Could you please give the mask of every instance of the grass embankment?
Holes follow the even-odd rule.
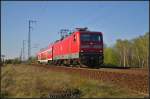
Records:
[[[82,78],[78,75],[71,75],[63,73],[56,72],[48,70],[42,67],[41,68],[33,66],[17,65],[8,65],[3,67],[2,66],[1,79],[1,97],[7,97],[16,98],[21,97],[30,98],[35,97],[33,98],[45,97],[49,97],[49,96],[60,92],[62,95],[62,92],[68,92],[68,90],[74,94],[74,93],[80,95],[81,98],[92,98],[101,97],[105,98],[105,97],[109,98],[114,97],[112,98],[121,97],[142,97],[142,96],[128,92],[128,90],[122,89],[113,85],[107,83],[95,81],[96,80],[90,80],[83,78]]]

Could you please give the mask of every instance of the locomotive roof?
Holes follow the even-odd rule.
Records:
[[[85,30],[87,31],[83,30],[79,30],[81,31],[74,31],[67,35],[64,35],[66,36],[60,39],[55,41],[54,43],[61,41],[67,37],[77,32],[84,33],[102,33],[97,31],[93,31]]]
[[[50,43],[47,47],[43,48],[40,49],[40,52],[47,50],[49,47],[53,46],[54,43]]]

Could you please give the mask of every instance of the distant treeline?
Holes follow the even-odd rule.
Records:
[[[106,64],[110,66],[116,66],[133,67],[138,67],[142,68],[144,67],[148,67],[149,63],[149,33],[147,33],[149,32],[145,33],[145,35],[137,37],[133,39],[129,40],[124,40],[118,39],[114,45],[115,46],[109,47],[108,48],[105,44],[104,47],[104,64]]]
[[[32,57],[29,58],[29,60],[22,61],[20,57],[19,58],[17,57],[13,59],[6,59],[4,63],[7,64],[15,64],[28,63],[35,63],[37,60],[37,58],[32,56]]]

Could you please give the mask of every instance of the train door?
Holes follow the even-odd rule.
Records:
[[[52,56],[52,62],[53,60],[53,45],[52,48],[52,54],[51,52]]]

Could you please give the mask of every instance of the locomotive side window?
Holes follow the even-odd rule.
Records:
[[[74,43],[76,40],[76,35],[74,35],[73,37]]]
[[[48,54],[51,54],[51,51],[48,51]]]

